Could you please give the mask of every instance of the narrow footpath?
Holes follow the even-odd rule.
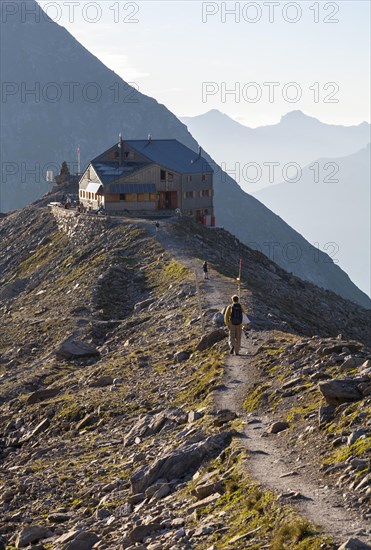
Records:
[[[226,355],[223,384],[214,394],[215,405],[216,409],[229,409],[237,413],[244,421],[245,439],[240,440],[246,452],[246,465],[249,476],[264,486],[280,495],[284,502],[293,506],[305,517],[331,535],[341,544],[350,537],[358,537],[365,542],[371,542],[365,535],[365,522],[353,511],[345,510],[341,493],[333,487],[328,487],[321,476],[321,472],[313,472],[304,461],[297,456],[294,450],[285,448],[278,443],[279,434],[268,434],[268,427],[274,419],[267,416],[258,417],[247,414],[243,411],[242,402],[260,375],[253,367],[251,359],[256,352],[258,347],[269,339],[270,333],[251,329],[248,339],[243,335],[240,356]],[[209,280],[203,280],[202,262],[193,256],[191,251],[175,242],[166,223],[162,222],[160,231],[156,232],[156,236],[165,249],[189,269],[194,271],[199,281],[200,295],[203,311],[215,310],[219,311],[230,302],[230,297],[237,292],[237,284],[235,280],[224,277],[209,267]],[[242,291],[241,301],[250,313],[253,306],[252,296],[246,291]],[[152,223],[142,222],[150,232],[155,233]]]

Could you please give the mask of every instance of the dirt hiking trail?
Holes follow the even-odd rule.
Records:
[[[341,492],[332,487],[328,487],[323,480],[320,472],[316,471],[307,464],[304,457],[299,456],[295,451],[280,444],[280,434],[269,434],[267,428],[276,419],[268,416],[254,416],[244,412],[242,404],[254,382],[259,378],[259,373],[252,365],[252,359],[258,348],[271,337],[271,333],[261,330],[257,331],[252,328],[248,337],[242,335],[242,344],[239,356],[226,355],[225,359],[223,384],[214,393],[215,409],[229,409],[237,413],[244,422],[245,439],[240,440],[246,454],[246,468],[250,477],[279,495],[283,502],[292,505],[305,517],[334,537],[340,543],[353,536],[358,536],[364,543],[371,543],[365,528],[365,523],[354,511],[344,510]],[[144,223],[150,233],[154,234],[167,251],[197,275],[203,312],[210,310],[219,311],[230,302],[231,295],[237,293],[237,284],[235,280],[226,278],[218,273],[209,265],[209,280],[203,280],[202,261],[193,257],[192,252],[175,240],[169,224],[161,222],[160,230],[156,233],[152,223]],[[241,301],[251,315],[253,307],[253,300],[248,290],[242,290]]]

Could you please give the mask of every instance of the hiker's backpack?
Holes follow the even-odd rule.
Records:
[[[231,324],[235,325],[239,325],[242,324],[243,317],[243,313],[242,308],[240,303],[234,303],[231,308],[231,315],[230,320]]]

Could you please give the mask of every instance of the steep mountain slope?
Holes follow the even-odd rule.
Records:
[[[348,272],[356,284],[370,295],[371,265],[370,252],[371,248],[370,237],[371,233],[370,220],[370,146],[354,154],[343,158],[318,159],[318,166],[331,166],[336,168],[336,172],[329,180],[314,181],[314,173],[308,166],[304,169],[302,179],[295,183],[284,182],[278,185],[267,188],[257,193],[256,197],[303,235],[311,242],[328,243],[328,251],[333,250],[332,257],[338,261],[340,266]]]
[[[228,188],[215,186],[215,202],[219,207],[218,220],[219,224],[232,232],[240,241],[254,249],[259,250],[288,271],[303,279],[322,287],[332,290],[340,295],[364,306],[370,309],[371,299],[362,291],[362,297],[359,296],[359,290],[339,266],[333,263],[333,259],[321,250],[321,243],[318,248],[313,246],[296,231],[291,229],[290,234],[287,233],[285,224],[281,218],[269,211],[269,216],[263,204],[253,197],[246,195],[238,185],[231,182]],[[331,279],[331,286],[327,283]]]
[[[124,136],[133,139],[142,138],[150,132],[156,138],[175,138],[197,151],[199,146],[182,123],[162,105],[154,100],[135,91],[78,43],[65,29],[48,19],[33,0],[26,0],[28,12],[34,9],[39,18],[32,14],[22,18],[22,10],[3,18],[1,24],[1,54],[2,78],[9,86],[4,86],[1,106],[2,124],[1,154],[3,163],[0,210],[7,210],[27,204],[45,190],[44,173],[48,168],[56,172],[63,160],[74,163],[77,144],[81,146],[82,166],[111,145],[122,130]],[[235,182],[220,170],[215,164],[215,206],[217,222],[252,246],[269,254],[269,247],[277,240],[275,261],[304,279],[312,281],[369,308],[370,301],[326,255],[318,252],[278,217],[257,201],[244,193]],[[294,260],[286,252],[292,242],[296,252]],[[26,4],[18,0],[13,4],[20,7]]]
[[[232,175],[236,172],[237,181],[246,192],[254,193],[269,185],[280,183],[285,178],[293,178],[295,171],[293,167],[286,169],[285,165],[295,163],[302,168],[319,158],[326,157],[340,157],[352,154],[366,146],[370,139],[370,125],[365,122],[357,126],[343,126],[326,124],[299,111],[292,111],[283,116],[278,124],[251,128],[244,126],[216,109],[195,117],[181,117],[192,135],[205,146],[213,158]],[[248,167],[249,163],[257,163],[259,168]],[[268,167],[267,163],[279,163],[275,166]]]
[[[4,16],[1,23],[1,61],[3,86],[2,109],[2,161],[9,163],[7,171],[3,176],[0,211],[23,206],[46,191],[45,174],[47,169],[54,170],[54,176],[64,159],[71,165],[71,172],[77,172],[77,145],[81,148],[81,168],[118,139],[119,133],[123,131],[123,137],[134,139],[146,137],[150,131],[159,139],[177,134],[183,142],[195,148],[196,144],[185,128],[171,112],[155,100],[138,92],[126,83],[77,42],[64,28],[55,23],[45,14],[34,0],[17,1],[13,3],[19,7],[15,14]],[[30,15],[24,15],[25,4]],[[36,174],[26,173],[33,170]]]
[[[363,466],[367,456],[368,377],[360,381],[365,397],[360,392],[346,416],[343,407],[332,411],[340,426],[314,429],[310,420],[308,432],[304,415],[321,405],[317,381],[335,378],[342,371],[355,381],[370,352],[369,312],[285,272],[261,254],[244,246],[224,230],[208,230],[186,218],[162,221],[158,234],[151,221],[115,219],[76,214],[72,211],[31,206],[0,219],[0,320],[1,324],[0,389],[0,540],[7,539],[10,548],[42,540],[44,547],[71,549],[80,542],[90,549],[98,540],[102,549],[134,548],[137,543],[165,549],[198,547],[243,548],[246,536],[258,547],[295,547],[298,543],[314,548],[335,549],[334,541],[295,513],[290,495],[277,496],[245,476],[241,420],[254,422],[248,415],[237,419],[231,411],[215,411],[214,391],[222,391],[223,368],[230,359],[225,331],[216,328],[218,311],[236,287],[235,274],[238,257],[243,259],[242,296],[254,324],[244,371],[262,369],[265,390],[247,392],[249,410],[263,403],[262,391],[274,406],[290,405],[292,427],[306,433],[305,443],[315,440],[322,453],[307,454],[305,462],[314,466],[332,456],[337,438],[336,472],[347,471],[347,482],[341,490],[347,498],[349,525],[357,524],[363,541],[369,536],[364,509],[365,488],[359,488],[355,499],[349,483],[368,479]],[[205,256],[209,259],[211,282],[196,282],[193,269]],[[214,285],[219,285],[221,301],[209,304]],[[356,430],[363,431],[351,445],[344,441]],[[201,340],[200,303],[206,336]],[[298,384],[297,376],[314,376]],[[359,468],[349,472],[349,459]],[[279,357],[280,375],[273,375]],[[301,411],[302,402],[312,407]]]

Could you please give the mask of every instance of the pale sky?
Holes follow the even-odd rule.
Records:
[[[242,123],[253,127],[277,122],[284,113],[298,109],[327,123],[351,125],[370,120],[370,4],[368,0],[280,2],[276,1],[238,2],[151,0],[144,1],[104,0],[61,1],[38,0],[52,19],[65,27],[76,39],[127,82],[134,83],[140,92],[152,96],[178,116],[194,116],[216,108]]]

